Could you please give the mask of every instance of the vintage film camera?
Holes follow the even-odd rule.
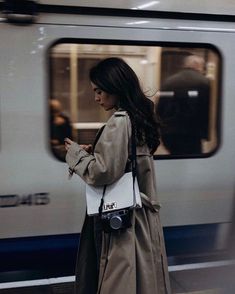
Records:
[[[101,218],[102,225],[105,232],[117,232],[121,230],[127,229],[127,228],[131,227],[131,214],[132,214],[130,209],[121,209],[123,210],[119,210],[111,212],[102,213]]]

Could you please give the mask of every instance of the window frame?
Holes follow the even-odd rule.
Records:
[[[221,139],[222,133],[221,129],[222,109],[222,76],[223,60],[222,55],[219,49],[214,45],[210,43],[179,42],[150,41],[127,40],[123,39],[121,40],[99,39],[73,38],[60,38],[52,43],[47,49],[46,54],[47,64],[47,68],[49,73],[48,84],[48,92],[47,99],[49,102],[52,88],[52,82],[51,80],[52,72],[50,56],[51,49],[56,46],[64,43],[69,44],[99,45],[109,45],[136,46],[153,47],[176,48],[207,49],[213,51],[217,55],[218,59],[217,70],[217,74],[218,80],[216,81],[217,85],[216,110],[216,114],[215,129],[217,142],[216,147],[209,152],[206,153],[185,155],[157,154],[152,155],[154,160],[162,160],[187,159],[206,158],[214,156],[217,153],[221,146]],[[51,151],[54,157],[63,162],[62,159],[57,157],[53,151],[50,142],[50,129],[48,135],[49,148]],[[50,124],[50,118],[51,114],[50,109],[48,109],[48,119]]]

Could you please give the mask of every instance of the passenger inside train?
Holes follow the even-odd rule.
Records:
[[[69,118],[62,110],[62,105],[60,101],[56,99],[51,99],[50,102],[51,115],[50,120],[50,125],[51,143],[51,147],[55,155],[60,158],[65,158],[66,151],[64,147],[64,138],[67,137],[72,137],[72,128],[71,123]]]
[[[188,55],[183,61],[182,69],[175,74],[166,79],[161,88],[159,101],[157,107],[157,112],[160,118],[161,123],[161,136],[163,144],[172,155],[181,155],[200,154],[203,152],[202,147],[202,140],[208,140],[209,134],[209,108],[210,88],[209,79],[204,76],[205,66],[205,60],[201,57],[197,55]]]

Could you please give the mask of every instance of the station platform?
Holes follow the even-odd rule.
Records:
[[[226,260],[224,261],[217,261],[202,263],[185,264],[173,266],[169,266],[170,279],[172,290],[172,294],[235,294],[235,260]],[[0,283],[0,294],[73,294],[75,276],[67,276],[67,277],[63,277],[44,279],[38,279],[34,280]]]

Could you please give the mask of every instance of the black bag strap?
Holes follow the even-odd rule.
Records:
[[[131,122],[132,131],[131,136],[131,165],[132,169],[133,185],[133,191],[134,189],[135,180],[137,176],[137,162],[136,145],[136,132],[135,123],[133,122]]]
[[[92,145],[92,152],[94,152],[94,149],[103,131],[106,125],[104,124],[98,131],[95,137],[94,141]]]

